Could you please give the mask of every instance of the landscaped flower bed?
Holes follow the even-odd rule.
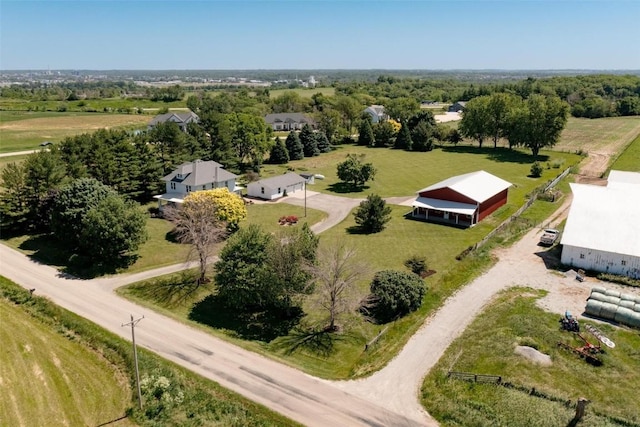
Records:
[[[298,221],[298,217],[294,215],[289,215],[291,216],[284,216],[280,217],[279,222],[280,225],[293,225],[297,223]]]

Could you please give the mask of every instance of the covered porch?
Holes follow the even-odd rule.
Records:
[[[460,227],[470,227],[476,224],[477,220],[477,206],[475,205],[437,199],[418,197],[412,204],[413,209],[411,213],[411,218],[437,223],[445,224]]]

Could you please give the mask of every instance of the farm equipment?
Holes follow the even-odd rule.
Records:
[[[564,317],[559,320],[559,321],[561,325],[561,329],[564,330],[572,332],[580,332],[580,328],[577,319],[573,317],[569,311],[566,311]]]
[[[589,363],[595,366],[599,366],[602,365],[602,361],[595,355],[603,352],[599,344],[597,346],[591,343],[584,337],[579,333],[576,332],[575,335],[579,337],[583,341],[585,345],[578,347],[573,347],[567,344],[558,341],[558,345],[567,349],[577,354],[582,358],[583,358]]]

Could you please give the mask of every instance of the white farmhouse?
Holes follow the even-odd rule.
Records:
[[[226,187],[231,192],[240,194],[242,187],[237,186],[236,181],[238,176],[224,169],[221,164],[213,161],[208,161],[196,160],[193,162],[188,162],[181,165],[171,173],[162,178],[166,183],[166,193],[154,196],[159,201],[159,208],[162,208],[162,203],[183,203],[184,198],[191,192]]]
[[[250,197],[254,197],[269,200],[277,199],[284,196],[285,190],[288,195],[304,189],[306,184],[306,179],[298,174],[291,172],[285,174],[252,182],[247,185],[247,195]]]
[[[573,200],[561,241],[562,245],[561,263],[583,269],[627,276],[633,278],[640,278],[640,173],[611,171],[606,187],[582,184],[570,184],[573,194]]]

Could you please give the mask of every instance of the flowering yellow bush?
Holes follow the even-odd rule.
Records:
[[[393,126],[394,132],[398,133],[401,128],[401,124],[397,121],[392,119],[389,119],[388,122]]]
[[[193,192],[188,194],[184,200],[183,209],[193,211],[203,209],[210,209],[216,219],[232,224],[236,224],[247,217],[247,211],[244,202],[241,197],[234,193],[231,193],[226,187],[216,189]]]

